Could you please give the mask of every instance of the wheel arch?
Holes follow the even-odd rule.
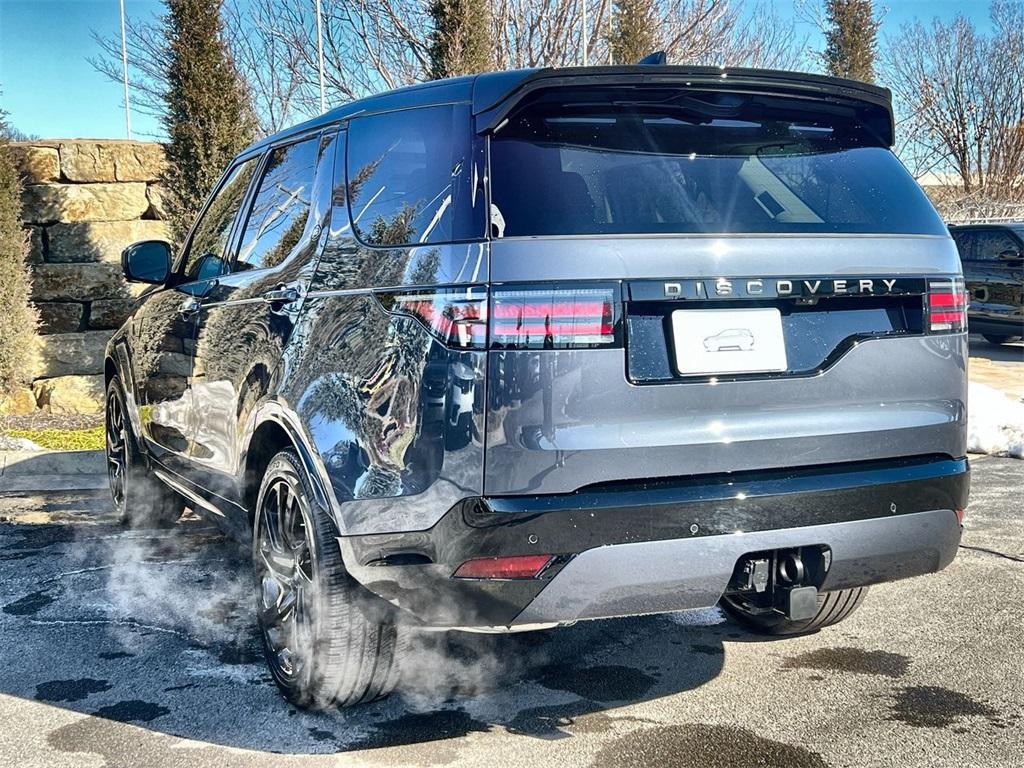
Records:
[[[251,519],[254,511],[261,480],[269,462],[278,452],[289,448],[294,449],[309,477],[317,502],[332,513],[336,520],[334,498],[330,492],[321,461],[295,420],[283,406],[275,401],[269,401],[264,403],[254,412],[244,450],[240,458],[242,499]]]

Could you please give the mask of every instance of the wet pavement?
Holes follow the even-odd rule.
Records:
[[[1024,602],[1023,461],[982,456],[974,460],[974,488],[963,547],[951,567],[937,575],[876,587],[849,621],[811,636],[772,641],[747,634],[715,610],[580,624],[556,630],[513,636],[433,634],[415,638],[413,663],[398,695],[345,712],[298,712],[279,697],[262,662],[250,615],[250,587],[244,553],[203,521],[192,517],[165,531],[130,531],[115,525],[104,495],[61,493],[0,499],[0,764],[23,766],[289,766],[296,765],[435,766],[766,766],[1021,766],[1024,746],[1024,635],[1020,607]]]

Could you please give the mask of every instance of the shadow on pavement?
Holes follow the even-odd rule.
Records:
[[[969,336],[969,353],[970,357],[983,359],[995,362],[1015,362],[1024,364],[1024,346],[1021,342],[998,345],[989,343],[980,336],[973,335]]]
[[[279,696],[266,669],[252,621],[247,557],[217,530],[196,518],[184,519],[169,530],[127,530],[116,524],[102,495],[51,494],[44,498],[0,497],[0,669],[0,692],[95,716],[53,729],[46,741],[57,750],[115,755],[122,738],[111,735],[110,722],[130,723],[160,734],[219,745],[279,753],[319,753],[438,742],[497,728],[529,738],[557,739],[612,726],[610,714],[618,707],[698,688],[721,673],[724,660],[723,639],[745,637],[717,611],[580,623],[572,627],[515,635],[420,633],[415,638],[406,681],[392,698],[348,710],[311,713],[294,710]]]

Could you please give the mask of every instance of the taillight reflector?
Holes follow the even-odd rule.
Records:
[[[478,288],[449,291],[444,290],[419,292],[412,294],[384,294],[377,296],[385,308],[394,313],[408,315],[416,318],[441,342],[451,347],[463,349],[483,349],[486,345],[487,321],[487,306],[486,291]]]
[[[957,333],[965,330],[967,324],[966,320],[967,298],[964,288],[964,282],[960,277],[946,280],[929,282],[928,303],[928,328],[931,333]]]
[[[454,572],[454,577],[459,578],[492,579],[529,579],[537,577],[553,559],[553,555],[547,554],[539,555],[524,555],[473,559],[465,562]]]
[[[490,320],[491,346],[501,348],[557,348],[613,345],[616,340],[616,290],[611,287],[579,287],[553,290],[535,289],[500,289],[493,292]]]

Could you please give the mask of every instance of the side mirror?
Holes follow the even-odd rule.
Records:
[[[1021,251],[1016,249],[1008,249],[999,253],[998,257],[1000,260],[1013,261],[1017,261],[1023,258]]]
[[[130,282],[136,282],[152,284],[163,284],[170,275],[171,265],[171,249],[169,243],[159,240],[150,240],[133,243],[122,251],[121,260],[122,269],[125,279]]]

